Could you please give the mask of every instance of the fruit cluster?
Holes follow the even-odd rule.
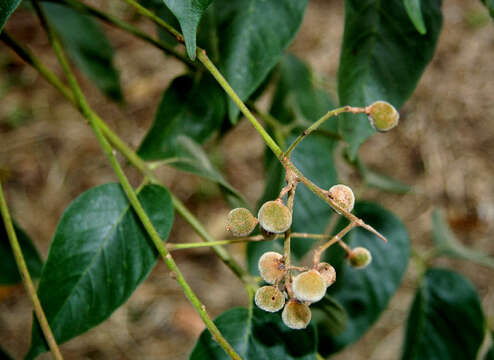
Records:
[[[262,278],[268,285],[260,287],[255,293],[255,304],[263,310],[270,312],[277,312],[283,308],[282,319],[287,326],[293,329],[303,329],[309,324],[311,317],[310,304],[320,301],[325,295],[327,288],[336,281],[336,271],[332,265],[315,259],[311,268],[291,267],[289,260],[279,253],[268,251],[261,256],[258,263],[259,271]],[[252,215],[249,210],[242,208],[233,209],[228,215],[226,228],[233,236],[240,237],[248,236],[255,228],[259,222],[260,230],[265,240],[272,240],[279,234],[284,233],[289,230],[292,222],[292,213],[289,207],[285,205],[280,196],[277,200],[268,201],[261,206],[257,218]],[[353,192],[348,186],[341,184],[332,186],[326,194],[344,211],[349,212],[353,210],[355,199]],[[347,248],[347,257],[350,265],[356,268],[364,268],[371,262],[371,254],[367,249],[359,247],[352,249]],[[292,271],[299,271],[297,275],[292,278]]]

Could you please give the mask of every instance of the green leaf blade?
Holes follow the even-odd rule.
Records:
[[[147,276],[157,261],[158,254],[133,210],[119,184],[107,184],[89,190],[78,197],[63,214],[56,231],[39,283],[38,295],[57,342],[62,343],[92,328],[110,316],[112,312],[125,302],[135,289]],[[162,238],[166,240],[173,222],[173,207],[170,194],[165,188],[155,185],[149,185],[144,187],[138,196],[146,212]],[[33,336],[30,350],[26,358],[31,359],[47,349],[36,321],[33,325]]]
[[[410,254],[409,236],[403,223],[391,213],[376,204],[368,202],[357,202],[354,210],[355,214],[388,238],[388,243],[384,242],[376,236],[361,228],[354,228],[344,239],[351,247],[364,246],[371,252],[373,259],[370,265],[364,269],[356,269],[349,266],[345,260],[345,253],[338,247],[331,247],[325,256],[325,260],[332,264],[337,272],[336,283],[328,289],[328,294],[336,299],[343,307],[348,315],[348,324],[345,331],[336,337],[324,331],[323,323],[317,324],[320,335],[319,346],[319,352],[325,356],[336,352],[359,339],[372,325],[387,306],[390,299],[397,290],[406,269]]]
[[[405,8],[410,19],[418,32],[423,35],[427,33],[427,31],[422,14],[421,7],[421,0],[403,0]]]
[[[422,11],[426,27],[428,31],[426,35],[419,34],[409,19],[402,0],[383,1],[379,0],[345,0],[345,27],[338,76],[338,90],[341,105],[367,106],[378,100],[386,100],[399,109],[413,92],[425,68],[432,58],[442,24],[441,0],[433,0],[422,3]],[[344,114],[340,117],[340,132],[349,145],[349,154],[351,159],[355,158],[359,145],[375,132],[365,115]]]
[[[18,7],[22,0],[0,0],[0,34],[8,19],[16,9]]]
[[[491,17],[494,19],[494,0],[482,0],[483,3],[487,8]]]
[[[484,318],[478,294],[472,284],[458,273],[444,269],[429,269],[425,275],[415,297],[409,316],[402,360],[421,359],[421,360],[444,359],[458,360],[463,359],[475,359],[484,336]]]
[[[114,66],[113,62],[114,52],[112,45],[97,23],[89,16],[78,12],[66,6],[56,3],[45,1],[42,5],[48,19],[55,29],[60,37],[62,42],[71,58],[84,74],[95,83],[98,88],[110,98],[119,102],[123,99],[118,72]]]
[[[219,32],[219,49],[220,59],[219,68],[229,83],[244,102],[256,89],[280,59],[283,53],[294,37],[302,21],[308,0],[239,0],[235,1],[225,0],[216,0],[214,4]],[[239,110],[232,101],[228,99],[228,114],[231,122],[235,123]]]
[[[214,321],[227,340],[244,360],[271,360],[275,359],[298,360],[314,360],[316,355],[316,336],[315,328],[310,325],[306,330],[291,330],[283,324],[279,313],[268,313],[256,308],[249,315],[249,310],[242,308],[234,308],[222,314]],[[215,360],[230,359],[206,329],[201,335],[190,356],[190,360]]]
[[[0,216],[0,259],[3,259],[0,262],[0,285],[11,285],[20,283],[22,279],[18,269],[7,234],[2,218]],[[40,256],[34,245],[27,234],[18,226],[14,222],[14,227],[18,240],[20,246],[30,274],[34,278],[39,278],[43,264]]]
[[[190,58],[194,60],[196,56],[196,38],[197,28],[203,13],[214,0],[163,0],[168,7],[178,19],[185,41],[187,53]]]

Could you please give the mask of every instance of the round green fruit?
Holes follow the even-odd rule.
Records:
[[[367,267],[371,262],[372,258],[371,253],[366,248],[362,247],[357,247],[353,249],[352,250],[348,259],[349,259],[350,265],[354,267],[359,269]]]
[[[377,131],[384,132],[388,131],[398,125],[399,121],[399,114],[397,110],[390,103],[383,101],[378,101],[369,106],[368,114],[369,118],[372,125]]]
[[[310,322],[311,318],[311,311],[309,307],[305,304],[298,301],[291,299],[285,306],[282,313],[282,319],[285,325],[292,329],[305,329]]]
[[[292,218],[290,210],[279,200],[275,200],[273,201],[269,201],[263,204],[258,213],[259,222],[262,228],[269,232],[277,234],[282,233],[289,229],[292,222]]]
[[[260,258],[258,264],[259,271],[261,276],[266,282],[270,284],[274,284],[282,280],[286,273],[283,260],[283,256],[278,253],[270,251],[263,254]]]
[[[285,297],[281,291],[277,288],[273,286],[263,286],[256,291],[255,298],[255,304],[261,309],[268,312],[276,312],[283,308],[285,301]]]
[[[292,289],[295,296],[298,300],[312,302],[316,302],[322,299],[326,292],[326,285],[324,280],[320,273],[317,270],[313,269],[299,274],[293,279]]]
[[[246,236],[250,234],[254,229],[257,224],[257,220],[251,213],[248,209],[242,208],[238,208],[231,210],[229,214],[228,213],[226,228],[233,236],[238,237]]]

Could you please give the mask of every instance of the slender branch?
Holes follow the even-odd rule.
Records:
[[[31,301],[37,318],[39,322],[40,326],[54,358],[58,360],[63,360],[63,358],[54,336],[49,325],[38,297],[28,269],[20,246],[17,237],[10,215],[8,207],[3,192],[2,184],[0,180],[0,208],[3,220],[16,262],[23,282]]]
[[[289,157],[294,148],[306,137],[315,130],[327,120],[332,117],[346,112],[355,113],[361,113],[366,112],[364,108],[353,107],[349,106],[345,106],[332,110],[328,111],[325,115],[315,122],[300,134],[289,147],[285,154],[286,157]]]
[[[52,2],[65,4],[79,11],[84,12],[97,18],[109,24],[125,31],[133,35],[142,40],[147,42],[156,47],[171,55],[184,63],[189,67],[193,69],[197,69],[197,64],[189,59],[188,57],[178,51],[173,47],[160,40],[155,39],[139,29],[128,23],[112,15],[106,13],[96,8],[78,1],[72,0],[47,0]]]
[[[183,276],[172,257],[167,250],[162,239],[148,217],[132,187],[116,158],[112,147],[99,127],[87,102],[70,67],[57,35],[51,27],[42,10],[39,4],[39,0],[34,0],[33,4],[43,26],[47,32],[50,42],[67,77],[75,97],[83,113],[89,121],[100,144],[115,172],[132,206],[164,261],[170,270],[175,276],[177,281],[182,288],[185,294],[198,313],[212,335],[229,356],[233,359],[241,359],[240,357],[224,337],[209,316],[204,305],[199,300]]]
[[[46,68],[33,53],[23,46],[4,31],[0,35],[0,39],[2,40],[25,61],[32,66],[51,84],[56,88],[82,113],[70,89],[65,86],[58,78],[55,74]],[[131,164],[154,183],[161,184],[148,164],[137,155],[118,135],[114,133],[104,121],[95,113],[90,109],[91,115],[110,142]],[[212,242],[216,241],[200,222],[177,197],[171,194],[174,207],[177,212],[193,229],[205,242]],[[225,249],[217,245],[212,248],[218,257],[245,283],[252,282],[251,277]]]
[[[338,234],[334,235],[332,239],[319,247],[314,251],[314,256],[313,261],[314,265],[315,265],[319,264],[320,260],[321,257],[324,251],[337,242],[344,245],[341,246],[345,248],[346,244],[345,244],[341,241],[344,236],[352,229],[358,225],[354,222],[350,222],[345,228],[341,230]]]
[[[292,281],[291,250],[291,229],[289,228],[284,234],[284,257],[283,255],[284,262],[287,272],[285,279],[285,283],[287,288],[287,292],[291,290]],[[291,215],[293,216],[293,209],[295,193],[297,184],[297,180],[291,172],[287,172],[286,177],[288,184],[290,187],[287,198],[287,206],[289,210]]]

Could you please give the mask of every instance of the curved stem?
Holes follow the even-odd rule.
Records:
[[[18,268],[23,282],[32,304],[42,331],[48,344],[54,358],[58,360],[63,360],[63,358],[45,315],[36,292],[36,289],[33,283],[28,269],[20,246],[17,237],[3,192],[2,184],[0,180],[0,209],[3,220],[16,262]]]
[[[0,38],[27,63],[35,68],[43,77],[66,97],[78,110],[82,112],[73,95],[70,89],[63,84],[55,74],[45,67],[33,53],[23,46],[4,31],[0,34]],[[143,160],[115,133],[110,128],[93,110],[87,109],[106,137],[115,148],[137,169],[154,183],[163,185],[162,184],[151,169],[149,165]],[[210,243],[216,240],[205,228],[200,222],[175,195],[171,194],[174,207],[177,212],[193,229],[203,240]],[[252,281],[251,277],[225,249],[220,246],[216,245],[212,249],[218,257],[245,283]]]
[[[39,4],[39,0],[34,0],[33,4],[43,26],[46,30],[51,44],[67,78],[80,108],[89,121],[100,144],[115,172],[126,194],[129,201],[161,256],[183,290],[185,294],[198,313],[212,335],[229,356],[233,359],[241,360],[240,357],[224,337],[209,316],[204,305],[202,304],[186,281],[171,255],[167,250],[163,241],[146,213],[126,176],[116,158],[112,147],[99,127],[98,122],[94,117],[87,101],[81,90],[64,53],[57,35],[51,27],[42,10]]]
[[[350,222],[348,225],[337,234],[332,237],[332,239],[319,247],[314,251],[313,263],[315,265],[319,264],[320,260],[321,257],[325,250],[326,250],[331,246],[337,242],[344,248],[347,252],[348,246],[342,242],[342,238],[352,229],[358,224],[354,223],[355,222]]]

